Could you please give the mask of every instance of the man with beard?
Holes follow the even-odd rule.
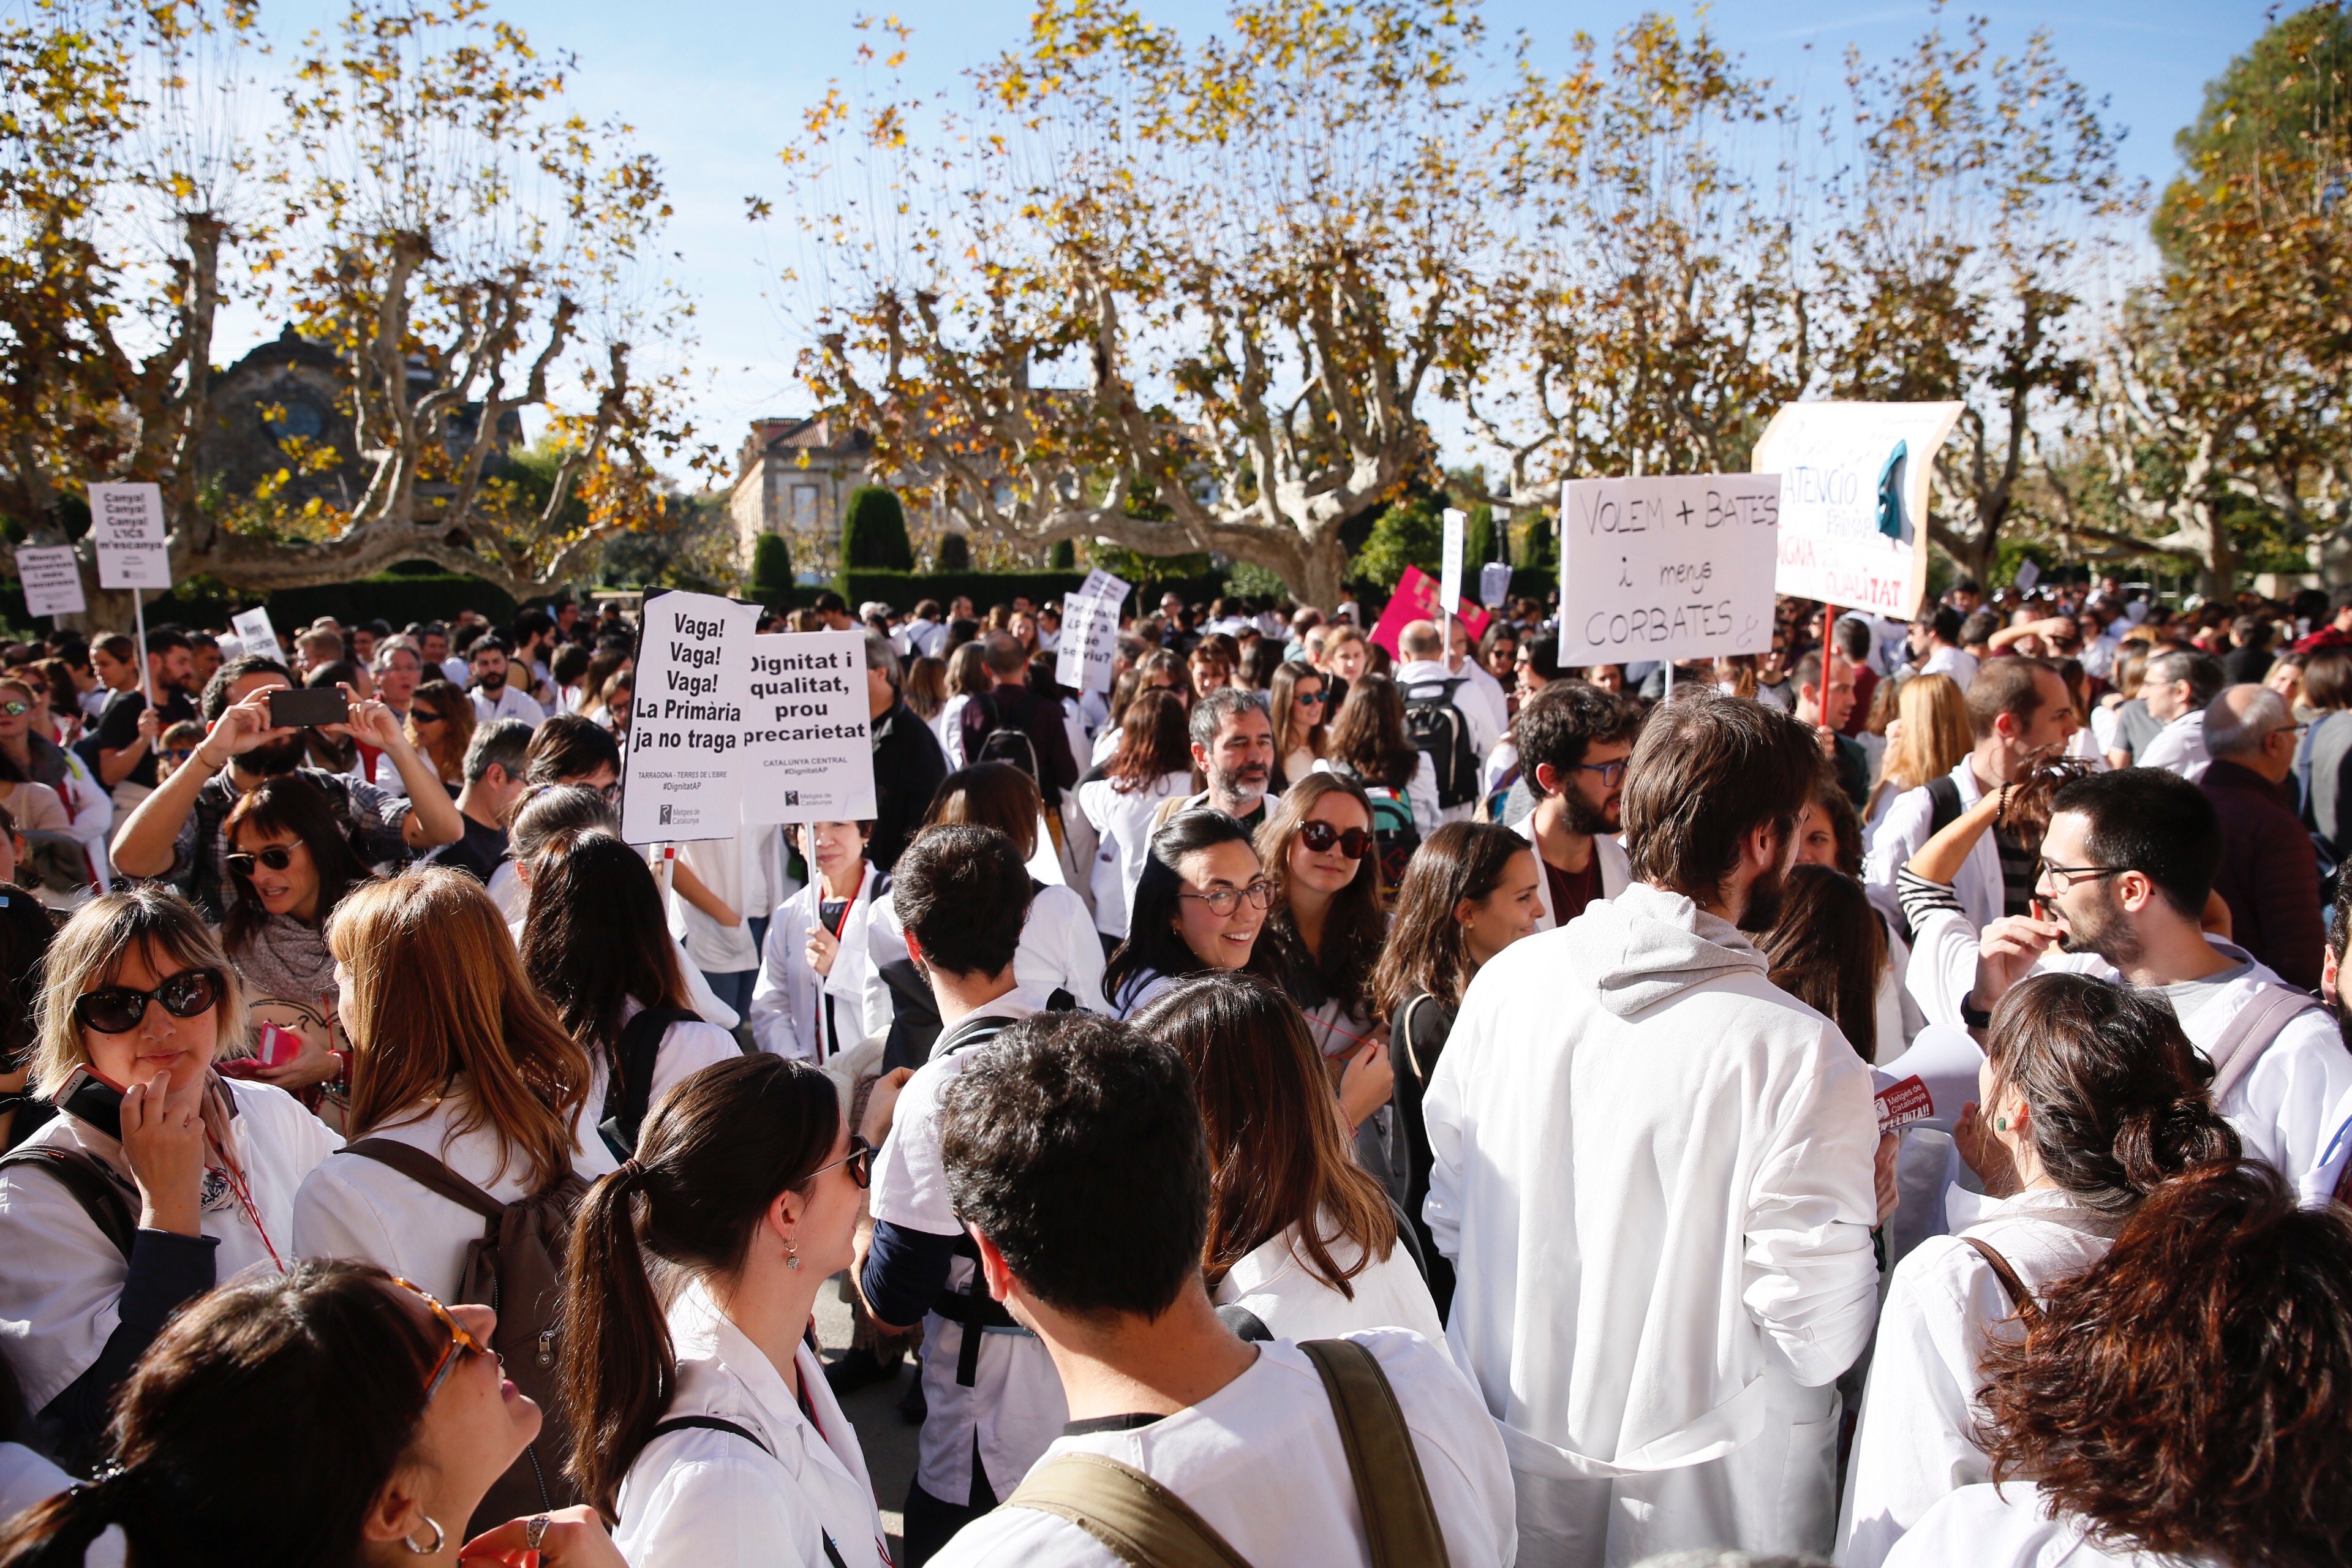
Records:
[[[500,719],[515,718],[535,727],[546,717],[543,710],[527,692],[509,681],[509,651],[501,637],[488,633],[476,641],[467,654],[474,685],[470,694],[478,725],[486,725]],[[529,679],[527,665],[522,668],[523,678]]]
[[[1523,776],[1538,803],[1514,829],[1534,845],[1545,874],[1538,887],[1543,909],[1538,930],[1549,930],[1573,920],[1595,900],[1615,898],[1631,881],[1628,856],[1616,840],[1625,774],[1642,718],[1638,705],[1582,681],[1554,681],[1524,700],[1511,728]]]
[[[2057,792],[2042,847],[2036,890],[2043,912],[1997,921],[1981,933],[1974,987],[1960,1007],[1963,1022],[1980,1031],[1996,1002],[2036,969],[2063,969],[2165,992],[2189,1040],[2218,1069],[2210,1089],[2215,1108],[2237,1130],[2248,1155],[2267,1160],[2290,1181],[2307,1189],[2328,1157],[2341,1107],[2352,1102],[2352,1062],[2335,1022],[2314,998],[2285,983],[2239,946],[2208,935],[2200,922],[2222,854],[2221,825],[2211,803],[2199,787],[2163,769],[2137,768],[2078,778]]]
[[[1747,932],[1776,916],[1821,766],[1817,738],[1790,713],[1704,690],[1664,706],[1647,722],[1631,757],[1622,806],[1635,881],[1566,926],[1512,943],[1475,975],[1423,1101],[1433,1166],[1424,1215],[1458,1277],[1447,1338],[1499,1425],[1515,1476],[1522,1562],[1596,1567],[1690,1548],[1827,1555],[1833,1536],[1838,1403],[1832,1385],[1869,1341],[1878,1305],[1872,1228],[1894,1208],[1894,1137],[1878,1137],[1870,1070],[1828,1019],[1774,987]]]
[[[414,852],[458,840],[464,822],[430,762],[420,757],[387,709],[377,701],[352,702],[347,723],[322,727],[325,736],[362,741],[382,750],[409,791],[405,801],[344,774],[303,766],[307,731],[270,725],[269,692],[294,684],[282,664],[248,655],[225,664],[205,689],[202,711],[210,730],[205,741],[118,828],[111,848],[115,868],[125,877],[166,879],[193,900],[212,923],[224,918],[233,882],[226,868],[227,843],[220,826],[240,797],[265,779],[299,771],[324,791],[362,860],[380,868],[398,866]]]
[[[1207,787],[1195,795],[1168,799],[1153,815],[1153,831],[1183,811],[1204,806],[1227,814],[1254,831],[1264,823],[1274,760],[1273,733],[1265,700],[1255,691],[1223,686],[1195,702],[1190,715],[1190,745],[1194,770],[1205,779]]]

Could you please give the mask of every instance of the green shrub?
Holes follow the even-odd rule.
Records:
[[[883,486],[865,486],[853,492],[845,508],[842,528],[842,562],[845,570],[910,571],[913,567],[913,554],[901,505],[896,494]]]
[[[969,542],[961,533],[949,532],[940,537],[936,550],[935,569],[941,573],[969,573],[971,569]]]
[[[787,542],[780,533],[762,532],[754,543],[750,577],[746,586],[748,596],[764,605],[773,608],[782,606],[793,585],[793,572]]]

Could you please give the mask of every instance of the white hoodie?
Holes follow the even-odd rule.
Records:
[[[1472,984],[1423,1104],[1434,1164],[1424,1215],[1459,1277],[1447,1338],[1500,1425],[1518,1484],[1520,1538],[1530,1561],[1612,1564],[1688,1546],[1825,1553],[1832,1541],[1837,1378],[1866,1343],[1876,1310],[1873,1160],[1876,1136],[1870,1072],[1830,1021],[1769,984],[1766,961],[1740,931],[1681,896],[1638,882],[1561,928],[1519,941],[1485,966]]]

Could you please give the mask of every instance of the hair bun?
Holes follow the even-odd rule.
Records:
[[[2132,1189],[2145,1195],[2161,1184],[2198,1166],[2236,1159],[2240,1152],[2240,1140],[2202,1091],[2189,1091],[2160,1104],[2135,1108],[2120,1118],[2114,1150]]]

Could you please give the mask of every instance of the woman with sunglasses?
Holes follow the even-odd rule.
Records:
[[[341,831],[327,796],[310,778],[299,773],[268,778],[237,800],[224,826],[233,893],[221,930],[223,943],[252,1001],[278,1001],[313,1009],[331,1010],[335,986],[333,960],[324,937],[328,918],[348,891],[374,879]]]
[[[173,1310],[243,1268],[280,1267],[295,1257],[293,1211],[299,1186],[337,1145],[332,1134],[281,1089],[219,1077],[215,1058],[244,1041],[247,1005],[235,972],[194,908],[170,890],[143,887],[99,898],[74,914],[48,952],[37,1026],[34,1092],[59,1103],[60,1113],[0,1164],[0,1343],[44,1425],[60,1433],[68,1457],[86,1453],[104,1426],[112,1394]]]
[[[1081,783],[1076,792],[1077,807],[1097,833],[1099,847],[1093,862],[1094,919],[1107,954],[1128,934],[1129,904],[1147,858],[1153,817],[1163,800],[1191,793],[1192,776],[1186,714],[1177,697],[1166,691],[1151,689],[1138,693],[1122,718],[1117,751],[1099,776]]]
[[[833,1079],[809,1065],[760,1053],[704,1068],[667,1093],[645,1124],[637,1155],[591,1188],[573,1230],[568,1276],[600,1283],[568,1297],[562,1371],[575,1440],[567,1472],[614,1528],[614,1542],[635,1568],[775,1564],[782,1568],[888,1568],[884,1531],[857,1439],[805,1337],[820,1287],[849,1264],[874,1152],[850,1133]]]
[[[107,865],[105,837],[113,819],[113,804],[80,760],[50,739],[49,682],[36,676],[0,680],[0,799],[18,819],[21,830],[40,834],[43,899],[55,907],[70,907],[89,897],[94,868]]]
[[[1112,954],[1102,983],[1113,1016],[1127,1018],[1179,977],[1208,971],[1248,970],[1272,979],[1275,965],[1256,942],[1274,894],[1244,825],[1220,811],[1196,809],[1176,814],[1154,834],[1134,898],[1128,938]]]
[[[1331,680],[1304,659],[1283,663],[1273,675],[1268,708],[1274,731],[1276,770],[1273,786],[1277,792],[1306,777],[1328,753]]]
[[[416,752],[432,765],[455,800],[464,785],[463,761],[476,723],[470,699],[458,687],[444,679],[425,681],[415,689],[404,725],[406,736]]]

